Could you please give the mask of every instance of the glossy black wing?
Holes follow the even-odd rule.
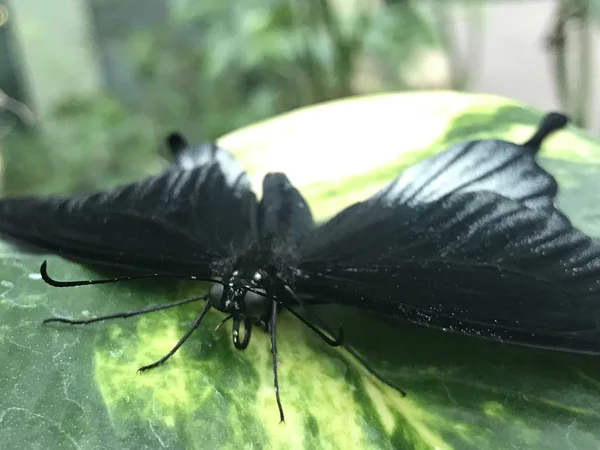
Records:
[[[383,188],[375,197],[379,201],[391,204],[416,204],[435,201],[453,192],[491,191],[512,199],[522,201],[530,207],[552,207],[557,191],[557,184],[553,177],[539,166],[535,158],[544,138],[553,132],[565,126],[568,120],[566,116],[556,113],[549,113],[543,119],[533,137],[523,145],[492,139],[471,141],[455,145],[440,153],[422,161],[407,169],[396,179]]]
[[[306,201],[296,188],[292,185],[286,176],[281,173],[268,173],[263,180],[263,195],[259,205],[258,221],[260,234],[276,236],[283,241],[282,244],[295,248],[299,246],[315,227],[311,211]]]
[[[474,336],[529,345],[589,353],[600,353],[600,244],[574,228],[562,214],[555,210],[534,209],[491,192],[467,193],[454,194],[437,201],[412,207],[404,205],[388,207],[381,203],[366,202],[350,207],[317,229],[302,248],[302,258],[295,281],[295,289],[306,303],[332,302],[356,307],[408,322]]]
[[[256,197],[250,189],[249,179],[230,153],[211,145],[185,146],[178,148],[171,146],[175,161],[163,174],[124,186],[90,195],[65,197],[57,196],[45,198],[35,197],[0,200],[0,233],[5,239],[40,250],[55,253],[82,262],[183,275],[209,276],[212,261],[230,256],[256,238]]]

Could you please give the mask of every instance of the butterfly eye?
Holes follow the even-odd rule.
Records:
[[[244,311],[247,316],[251,316],[258,317],[264,315],[268,310],[270,302],[268,298],[266,297],[266,293],[262,295],[258,293],[250,291],[246,291],[244,298]],[[260,292],[265,292],[261,290]]]
[[[212,306],[216,309],[220,311],[225,311],[225,306],[223,298],[224,287],[220,284],[214,283],[209,292],[208,300]]]

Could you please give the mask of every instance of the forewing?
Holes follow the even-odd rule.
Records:
[[[301,244],[314,227],[314,221],[309,207],[306,201],[296,188],[292,185],[286,176],[281,173],[268,173],[263,180],[263,195],[259,205],[258,221],[261,234],[275,236],[283,241],[283,243],[295,248]]]
[[[4,199],[0,201],[0,234],[10,240],[77,260],[105,265],[208,277],[212,261],[226,257],[256,238],[256,198],[251,190],[248,178],[232,156],[217,147],[186,147],[179,158],[161,175],[114,189],[86,196]]]
[[[600,351],[600,244],[572,227],[567,219],[556,210],[533,209],[490,192],[451,194],[438,201],[411,207],[404,205],[393,207],[366,202],[352,206],[317,229],[303,247],[294,287],[307,303],[330,302],[355,306],[393,318],[470,335],[531,345],[592,353]]]

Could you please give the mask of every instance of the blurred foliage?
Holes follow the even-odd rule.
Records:
[[[598,0],[556,0],[557,6],[555,16],[547,40],[547,45],[553,65],[552,75],[556,92],[562,110],[570,116],[575,124],[581,127],[586,127],[588,123],[590,93],[592,89],[593,54],[592,47],[592,23],[598,19]]]
[[[171,0],[168,15],[161,25],[134,31],[119,46],[118,57],[134,86],[112,86],[90,97],[65,99],[42,129],[26,134],[14,131],[7,139],[4,126],[0,131],[0,143],[5,157],[4,195],[89,190],[133,179],[152,172],[164,162],[155,153],[163,136],[173,130],[180,130],[193,142],[211,140],[240,127],[306,105],[357,94],[370,94],[384,91],[436,88],[466,90],[483,54],[481,32],[483,25],[482,0],[247,0],[239,3],[233,0]],[[549,24],[548,49],[553,66],[552,75],[561,106],[580,127],[587,124],[592,79],[590,21],[597,22],[599,0],[556,0],[555,23]],[[468,26],[461,46],[455,23],[458,16]],[[567,42],[576,43],[572,56],[567,51]],[[566,65],[571,58],[578,63]]]
[[[83,99],[74,99],[67,101],[55,111],[52,122],[46,126],[43,133],[31,134],[12,133],[5,137],[3,151],[5,168],[4,179],[6,195],[21,195],[34,192],[39,193],[74,191],[88,191],[97,187],[135,179],[154,171],[161,162],[156,156],[157,141],[150,120],[125,107],[118,101],[105,95]]]
[[[210,140],[245,125],[302,106],[346,96],[390,90],[417,88],[408,76],[422,50],[438,46],[438,38],[432,26],[434,4],[414,1],[397,2],[324,0],[249,0],[242,2],[209,0],[201,2],[180,0],[171,2],[170,15],[161,26],[135,32],[124,45],[127,49],[136,85],[135,91],[126,99],[114,94],[102,93],[92,97],[67,99],[54,113],[44,131],[26,136],[15,133],[4,142],[6,168],[5,195],[88,190],[151,172],[161,161],[155,155],[161,138],[172,129],[182,130],[192,141]]]
[[[233,7],[231,2],[201,2],[181,1],[174,4],[171,20],[163,28],[140,33],[132,40],[132,54],[137,56],[138,78],[144,86],[141,104],[144,112],[169,128],[182,128],[195,139],[212,139],[247,124],[302,106],[351,95],[363,91],[373,92],[393,88],[404,87],[402,68],[406,68],[420,49],[436,43],[424,8],[418,8],[416,2],[406,2],[397,5],[379,6],[365,2],[348,7],[348,2],[285,0],[248,0]],[[366,65],[378,76],[362,87],[357,78],[367,70]]]

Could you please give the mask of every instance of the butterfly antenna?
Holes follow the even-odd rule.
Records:
[[[204,306],[203,310],[196,316],[193,323],[186,333],[168,353],[157,361],[153,363],[139,368],[138,371],[140,373],[147,371],[156,367],[162,364],[172,356],[184,343],[198,326],[203,318],[210,309],[210,302],[207,301]]]
[[[307,319],[302,316],[296,311],[287,306],[284,307],[289,311],[298,319],[305,325],[319,336],[323,340],[329,345],[334,347],[342,345],[344,337],[343,327],[341,324],[338,329],[338,334],[336,338],[332,338],[326,335],[321,331]],[[285,288],[288,293],[296,302],[302,306],[305,306],[303,301],[298,297],[290,287],[286,285]],[[328,331],[329,334],[334,335]]]
[[[557,112],[550,112],[544,116],[533,136],[526,142],[522,145],[534,150],[535,152],[539,150],[543,140],[548,136],[554,132],[565,127],[569,121],[569,117]]]
[[[59,317],[53,317],[43,320],[44,324],[55,322],[64,323],[74,325],[85,325],[97,322],[102,321],[120,318],[126,318],[130,317],[167,309],[193,302],[207,299],[207,295],[196,297],[178,301],[157,305],[155,305],[138,310],[115,313],[107,315],[94,317],[87,319],[70,319]]]
[[[210,278],[201,278],[194,276],[181,276],[165,274],[160,274],[156,273],[152,274],[147,274],[135,276],[125,276],[106,279],[90,280],[68,281],[59,281],[51,278],[47,272],[47,261],[44,261],[40,268],[40,273],[43,280],[48,284],[54,287],[70,287],[112,283],[120,281],[129,281],[150,278],[164,278],[183,279],[216,283],[223,285],[222,281]]]

